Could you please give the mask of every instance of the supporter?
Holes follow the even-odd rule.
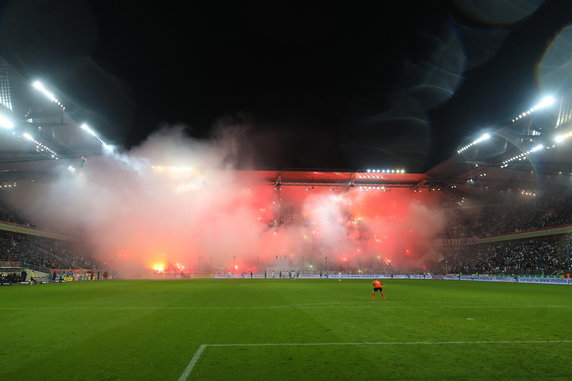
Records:
[[[17,262],[23,265],[30,265],[36,267],[41,271],[50,273],[50,269],[97,269],[106,270],[105,266],[90,256],[86,249],[77,243],[23,234],[19,234],[5,231],[0,231],[0,261]]]
[[[484,237],[497,235],[505,233],[512,233],[563,225],[572,224],[572,191],[552,191],[534,196],[521,194],[517,192],[501,202],[482,206],[460,207],[447,209],[450,224],[442,234],[442,238],[455,238]]]
[[[559,236],[542,237],[531,239],[512,240],[478,245],[467,245],[451,246],[442,248],[443,259],[441,263],[442,269],[446,266],[449,273],[478,274],[504,274],[559,275],[572,272],[572,240],[559,235]]]
[[[28,220],[24,218],[13,210],[7,203],[0,199],[0,221],[2,221],[21,225],[28,226],[34,226]]]

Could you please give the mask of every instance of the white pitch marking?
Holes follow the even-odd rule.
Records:
[[[190,374],[196,363],[207,346],[207,344],[202,344],[198,349],[184,371],[179,378],[178,381],[183,381],[187,380],[187,379]]]
[[[550,343],[572,343],[572,340],[500,340],[498,341],[453,341],[431,342],[358,342],[318,343],[265,343],[235,344],[207,344],[211,347],[238,347],[243,346],[247,347],[256,346],[316,346],[339,345],[337,346],[346,345],[439,345],[462,344],[527,344]]]
[[[361,342],[355,343],[351,342],[341,343],[252,343],[216,344],[202,344],[195,353],[191,360],[177,381],[186,381],[190,375],[194,367],[202,354],[207,347],[235,347],[278,346],[339,346],[350,345],[354,346],[361,345],[441,345],[486,344],[547,344],[572,343],[572,340],[501,340],[497,341],[453,341],[431,342]]]

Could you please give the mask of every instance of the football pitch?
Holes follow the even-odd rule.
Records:
[[[0,380],[259,380],[444,380],[572,380],[572,286],[427,280],[384,280],[384,290],[387,300],[371,300],[371,280],[302,280],[222,279],[218,280],[109,281],[23,286],[0,287]]]

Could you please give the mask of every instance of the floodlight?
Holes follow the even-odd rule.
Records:
[[[54,102],[59,103],[59,102],[55,96],[49,91],[47,90],[41,82],[37,81],[36,80],[33,84],[33,87],[40,91],[43,94],[50,100]]]
[[[537,145],[530,150],[530,152],[535,152],[544,148],[545,147],[541,144],[539,144]]]
[[[568,132],[561,134],[555,136],[554,139],[555,142],[558,143],[562,142],[572,136],[572,131],[568,131]],[[555,147],[555,145],[552,146]]]
[[[80,125],[81,128],[93,136],[97,138],[97,134],[86,124],[84,123]]]
[[[14,127],[14,123],[7,117],[4,115],[0,114],[0,127],[8,129],[12,129]]]
[[[25,131],[22,135],[24,138],[30,141],[34,141],[34,140],[33,136],[26,132]]]
[[[537,109],[546,107],[550,106],[555,103],[555,98],[552,96],[547,96],[543,98],[540,103],[539,103],[534,107]]]
[[[105,143],[102,142],[103,147],[106,152],[112,152],[114,150],[114,146],[109,144]]]

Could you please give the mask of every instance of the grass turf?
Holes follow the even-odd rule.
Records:
[[[188,380],[287,380],[291,379],[336,380],[365,379],[404,380],[460,379],[469,380],[568,380],[572,378],[572,287],[564,286],[451,281],[384,280],[384,291],[388,299],[371,301],[371,283],[366,280],[245,280],[139,281],[84,282],[46,285],[0,287],[0,380],[59,380],[67,377],[78,380],[178,380],[201,345],[207,344],[189,375]],[[279,344],[321,344],[328,345],[274,345]],[[219,344],[265,344],[223,346]]]

